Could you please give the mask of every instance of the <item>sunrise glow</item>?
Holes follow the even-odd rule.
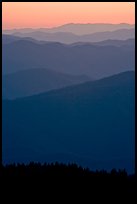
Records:
[[[120,23],[124,23],[135,24],[135,2],[32,2],[2,2],[2,29],[24,28],[29,27],[33,28],[48,27],[52,27],[61,25],[69,23],[113,23],[115,24]]]

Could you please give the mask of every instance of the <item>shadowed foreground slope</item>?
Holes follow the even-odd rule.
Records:
[[[53,162],[57,161],[65,163],[74,162],[85,167],[88,167],[94,170],[97,169],[102,169],[111,170],[112,168],[121,169],[125,168],[130,173],[134,173],[134,160],[135,120],[134,116],[135,110],[135,91],[134,72],[126,72],[97,81],[87,82],[83,84],[52,91],[42,94],[10,101],[7,100],[3,101],[2,122],[2,143],[3,163],[23,162],[26,163],[31,161],[46,162]]]

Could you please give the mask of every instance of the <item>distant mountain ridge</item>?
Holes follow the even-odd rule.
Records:
[[[47,41],[59,42],[62,43],[69,44],[77,42],[96,42],[110,39],[113,40],[125,40],[131,38],[135,38],[135,29],[133,28],[131,29],[121,29],[113,31],[108,31],[92,33],[84,35],[77,35],[70,32],[61,32],[49,33],[42,31],[35,31],[27,33],[16,32],[12,35],[19,37],[27,37],[32,38],[36,40]]]
[[[59,32],[70,32],[77,35],[82,35],[89,34],[97,32],[112,31],[120,29],[126,29],[135,28],[135,25],[133,24],[122,23],[120,24],[107,24],[103,23],[91,24],[92,23],[84,24],[80,24],[71,23],[67,24],[51,28],[41,28],[37,29],[27,28],[20,29],[6,30],[1,31],[6,34],[12,34],[16,32],[27,33],[35,31],[39,31],[52,33]]]
[[[95,79],[100,78],[111,75],[121,72],[129,70],[134,70],[135,64],[135,41],[133,40],[121,41],[123,42],[116,41],[112,43],[107,41],[107,43],[103,42],[103,47],[101,42],[95,44],[87,43],[80,43],[68,45],[57,42],[53,43],[54,42],[41,42],[30,39],[21,38],[20,40],[15,40],[11,43],[2,43],[2,74],[14,73],[13,72],[27,69],[40,68],[45,68],[59,72],[66,73],[72,75],[86,75],[90,77]]]
[[[68,45],[71,45],[69,46],[85,45],[101,45],[103,46],[108,45],[113,46],[111,45],[115,46],[130,45],[135,45],[135,39],[133,38],[128,38],[130,39],[122,40],[115,40],[109,39],[97,42],[76,42]],[[2,34],[2,43],[4,44],[8,44],[12,43],[16,41],[19,41],[24,40],[33,42],[39,44],[48,44],[55,43],[62,44],[64,43],[56,42],[49,41],[35,40],[34,38],[28,37],[20,37],[12,35],[4,34]]]

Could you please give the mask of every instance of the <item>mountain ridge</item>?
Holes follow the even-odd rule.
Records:
[[[68,86],[73,84],[82,83],[82,82],[90,80],[90,78],[86,76],[75,76],[61,73],[43,68],[44,69],[38,68],[40,69],[36,68],[34,69],[30,69],[24,70],[9,74],[3,76],[2,83],[2,94],[4,98],[14,99],[15,98],[32,95],[40,93],[45,91],[45,92],[53,89],[57,89]]]
[[[105,40],[110,39],[125,40],[129,38],[135,38],[135,29],[133,28],[129,29],[121,29],[113,31],[108,31],[91,33],[83,35],[77,35],[70,32],[59,32],[51,33],[40,31],[35,31],[27,33],[23,33],[17,32],[13,33],[14,36],[21,37],[27,37],[32,38],[36,40],[47,41],[51,41],[56,42],[56,41],[61,43],[70,44],[77,42],[96,42]]]
[[[103,78],[104,76],[108,76],[116,73],[128,70],[133,69],[135,65],[135,55],[134,50],[135,48],[134,41],[125,41],[121,43],[120,47],[118,46],[119,42],[116,42],[116,46],[112,43],[105,44],[105,41],[103,46],[98,44],[85,44],[69,45],[58,43],[36,43],[32,41],[23,39],[10,43],[6,44],[2,44],[2,53],[3,51],[2,60],[2,75],[17,71],[26,69],[39,68],[45,68],[68,74],[75,75],[82,75],[84,74],[93,78]],[[10,54],[13,53],[13,55]]]
[[[53,95],[54,95],[57,91],[60,95],[62,92],[68,94],[69,92],[70,91],[74,89],[75,90],[77,90],[77,88],[82,88],[80,87],[85,86],[85,88],[89,88],[90,90],[90,85],[92,88],[92,84],[96,84],[94,85],[100,84],[101,87],[104,83],[110,82],[108,81],[114,82],[115,87],[116,86],[119,86],[119,84],[117,84],[117,81],[120,81],[124,83],[129,79],[129,81],[134,80],[135,80],[135,71],[124,71],[126,72],[121,72],[114,75],[110,76],[95,80],[91,81],[90,79],[89,81],[74,85],[71,85],[67,87],[63,87],[59,89],[50,90],[44,93],[36,94],[31,96],[23,97],[16,99],[14,99],[19,101],[25,99],[23,100],[32,99],[36,97],[41,97]],[[123,76],[125,81],[122,81]],[[104,86],[103,88],[105,88]],[[112,85],[113,87],[113,84]]]
[[[2,42],[3,44],[7,44],[12,43],[16,41],[29,41],[33,42],[37,44],[50,44],[55,43],[64,45],[68,46],[85,45],[89,45],[87,44],[94,45],[108,45],[106,44],[116,46],[123,46],[121,45],[126,44],[129,43],[130,45],[130,41],[132,44],[135,44],[135,39],[133,38],[129,38],[125,40],[114,40],[110,39],[96,42],[77,42],[70,44],[66,44],[54,41],[47,41],[35,40],[34,38],[24,37],[18,37],[13,35],[3,34],[2,35]]]
[[[121,28],[132,28],[136,26],[133,24],[122,23],[118,24],[114,24],[98,23],[91,24],[91,23],[86,24],[74,23],[69,23],[67,24],[58,26],[51,28],[40,28],[36,29],[30,28],[19,29],[7,30],[3,30],[3,33],[11,33],[21,30],[19,31],[25,32],[29,32],[37,30],[53,32],[60,31],[64,31],[68,32],[69,31],[75,34],[87,34],[92,31],[93,33],[99,31],[115,30]]]

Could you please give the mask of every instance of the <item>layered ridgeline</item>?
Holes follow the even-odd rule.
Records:
[[[129,38],[125,40],[124,39],[120,40],[116,39],[110,39],[104,40],[97,42],[79,42],[71,43],[70,46],[89,44],[92,45],[100,45],[104,46],[102,45],[117,46],[128,45],[133,46],[135,43],[135,39],[130,36],[129,37]],[[2,43],[4,44],[8,44],[16,41],[25,40],[33,42],[39,44],[45,44],[49,41],[45,40],[46,41],[40,40],[35,40],[34,38],[30,37],[20,37],[12,35],[4,34],[2,36]]]
[[[121,29],[130,29],[135,28],[135,25],[133,24],[122,23],[120,24],[107,24],[103,23],[91,24],[90,23],[86,24],[80,24],[71,23],[60,26],[51,28],[41,28],[37,29],[27,28],[21,29],[3,30],[4,35],[5,34],[23,33],[40,32],[38,31],[43,32],[51,33],[62,32],[70,32],[76,35],[83,35],[90,34],[98,32],[113,31]]]
[[[68,44],[74,43],[77,42],[96,42],[110,39],[115,40],[125,40],[131,38],[135,38],[135,28],[131,28],[133,29],[122,29],[114,31],[110,31],[100,32],[90,34],[82,35],[77,35],[70,32],[63,32],[49,33],[41,31],[35,31],[27,33],[23,33],[19,32],[13,33],[14,36],[23,37],[28,37],[32,38],[36,40],[50,41],[63,43]]]
[[[94,79],[105,77],[111,75],[129,70],[134,70],[135,62],[135,43],[134,39],[124,40],[126,41],[109,40],[101,42],[95,43],[77,43],[68,45],[55,42],[42,42],[31,39],[21,38],[12,37],[10,40],[10,36],[6,36],[3,38],[2,51],[2,73],[5,74],[27,69],[44,68],[72,75],[85,75],[89,76]]]
[[[6,99],[12,99],[20,97],[30,96],[36,94],[37,94],[48,91],[53,89],[57,89],[75,84],[79,84],[92,79],[88,77],[83,75],[79,76],[75,76],[61,73],[51,70],[37,68],[39,69],[29,69],[5,75],[2,78],[2,97]]]
[[[18,162],[40,161],[41,162],[52,162],[56,161],[63,162],[75,162],[83,166],[87,166],[94,170],[95,169],[105,169],[109,170],[113,168],[126,168],[129,174],[134,172],[134,141],[135,131],[134,122],[135,101],[134,72],[130,71],[103,79],[72,86],[25,98],[13,100],[3,100],[2,109],[2,147],[3,163]]]

